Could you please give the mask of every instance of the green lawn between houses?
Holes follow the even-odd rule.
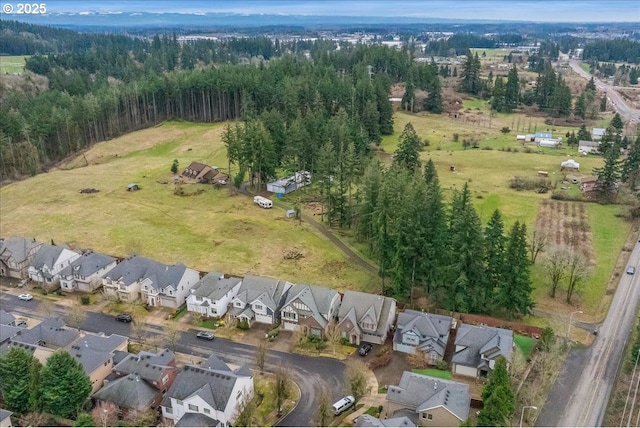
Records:
[[[413,369],[412,372],[415,373],[424,375],[441,379],[450,380],[452,379],[452,375],[451,372],[447,371],[430,368],[426,368],[428,369]]]
[[[516,345],[520,350],[525,358],[525,359],[529,358],[531,354],[536,343],[536,340],[530,337],[520,335],[516,334],[514,337],[514,341]]]

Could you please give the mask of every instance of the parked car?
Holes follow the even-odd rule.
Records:
[[[133,319],[131,315],[129,314],[120,314],[115,317],[115,319],[118,321],[128,323],[133,321]]]
[[[373,348],[371,344],[367,343],[364,343],[359,349],[359,355],[363,357],[367,355],[372,349]]]
[[[635,273],[635,267],[633,266],[628,266],[626,272],[627,274],[632,275]]]
[[[334,413],[334,415],[338,415],[340,414],[355,404],[355,400],[353,396],[346,396],[341,399],[332,405],[332,409]]]
[[[214,334],[211,332],[204,331],[200,331],[196,334],[197,338],[209,340],[213,340],[214,338]]]
[[[26,294],[21,294],[18,296],[20,300],[27,301],[29,301],[33,299],[33,295],[32,295],[28,293],[24,293]]]

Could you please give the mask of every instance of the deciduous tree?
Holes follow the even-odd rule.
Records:
[[[347,392],[354,397],[356,404],[364,396],[370,392],[370,388],[367,381],[367,368],[361,361],[355,360],[351,360],[347,364],[345,376]]]
[[[550,296],[555,299],[556,290],[560,282],[567,273],[568,265],[567,255],[568,251],[565,247],[555,247],[550,250],[544,262],[544,266],[550,280],[551,286]]]

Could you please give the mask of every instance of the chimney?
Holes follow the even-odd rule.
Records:
[[[438,384],[436,380],[434,383],[434,390],[438,389],[437,388],[437,386]]]

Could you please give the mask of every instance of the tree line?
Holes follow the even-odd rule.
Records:
[[[626,38],[616,38],[611,40],[603,39],[598,39],[589,42],[585,45],[582,58],[586,61],[592,60],[610,62],[624,62],[636,64],[640,64],[640,42]]]
[[[499,210],[494,213],[489,223],[483,228],[479,217],[472,203],[468,184],[455,191],[450,203],[445,203],[433,161],[429,160],[423,170],[419,155],[421,141],[409,123],[402,133],[392,166],[386,170],[376,160],[368,165],[359,185],[355,225],[357,239],[368,244],[368,252],[378,263],[385,293],[404,299],[411,296],[413,287],[421,287],[438,307],[461,312],[488,313],[510,317],[525,315],[532,309],[530,270],[526,226],[517,222],[507,232]]]

